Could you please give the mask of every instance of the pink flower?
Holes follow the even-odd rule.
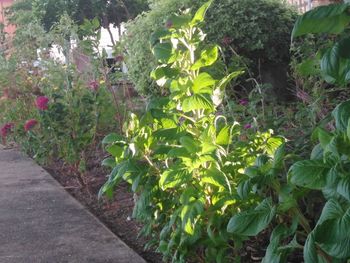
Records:
[[[14,126],[14,123],[7,123],[5,124],[1,127],[0,132],[1,136],[5,138],[6,136],[7,138],[8,133],[10,133]]]
[[[48,109],[49,98],[45,96],[40,96],[36,98],[35,104],[38,109],[43,111]]]
[[[95,92],[97,92],[99,88],[99,83],[96,81],[91,81],[89,84],[90,91],[91,90]]]
[[[24,130],[27,132],[33,128],[34,126],[38,124],[38,121],[34,119],[29,119],[31,120],[27,120],[24,126]]]
[[[248,105],[249,102],[248,99],[240,99],[239,102],[240,105],[244,106]]]
[[[251,124],[248,124],[244,125],[244,128],[247,129],[251,129],[252,127],[252,125]]]

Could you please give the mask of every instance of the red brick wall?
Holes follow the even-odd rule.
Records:
[[[5,25],[5,32],[12,36],[14,34],[15,30],[16,29],[14,25],[9,25],[6,18],[5,13],[5,9],[13,4],[14,0],[0,0],[0,23],[6,24]]]

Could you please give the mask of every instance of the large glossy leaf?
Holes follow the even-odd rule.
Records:
[[[191,25],[194,26],[198,24],[199,23],[204,21],[205,15],[208,9],[213,1],[214,0],[211,0],[207,2],[200,7],[194,16],[191,22]]]
[[[347,11],[350,4],[332,4],[334,5],[322,6],[314,9],[310,11],[299,17],[295,25],[292,33],[292,37],[296,37],[310,33],[341,33],[350,22],[350,17]]]
[[[265,199],[255,210],[243,212],[232,217],[229,222],[227,226],[227,232],[235,234],[245,236],[255,236],[263,230],[268,226],[275,215],[276,207],[272,205],[271,199]]]
[[[320,224],[318,224],[315,230],[315,240],[323,250],[333,257],[340,259],[346,259],[350,257],[350,237],[349,233],[350,225],[350,208],[342,215],[339,216],[339,207],[336,211],[332,211],[334,216],[338,214],[336,218],[325,220]]]
[[[344,211],[339,202],[334,199],[330,199],[325,205],[322,210],[321,216],[320,217],[317,223],[320,224],[328,220],[339,218],[344,214]]]
[[[305,161],[300,161],[294,164],[289,170],[288,175],[290,182],[296,185],[312,189],[321,189],[326,186],[328,173],[331,169],[328,165],[324,164],[322,160],[303,160]]]
[[[337,191],[338,193],[349,201],[350,201],[350,178],[344,178],[340,180],[337,186]]]
[[[321,68],[321,72],[323,76],[328,83],[342,85],[346,85],[350,80],[350,60],[341,57],[339,51],[339,45],[337,44],[328,49],[322,57],[320,66]]]
[[[347,130],[348,122],[350,118],[350,101],[347,101],[340,104],[336,107],[332,113],[333,117],[335,118],[336,124],[336,128],[341,131],[344,132],[348,131]]]
[[[317,133],[318,139],[323,149],[325,149],[332,139],[332,135],[330,133],[319,127],[314,131]]]
[[[191,70],[197,70],[201,68],[209,66],[215,63],[218,57],[218,46],[215,45],[215,46],[205,49],[201,52],[200,57],[196,62],[192,65]]]
[[[159,62],[163,63],[167,63],[171,62],[171,58],[173,57],[173,51],[172,44],[170,43],[159,43],[154,46],[153,51],[154,55]]]
[[[200,94],[196,94],[194,95],[189,97],[185,99],[184,100],[182,104],[182,109],[184,112],[188,112],[201,109],[213,111],[213,104],[204,96]]]
[[[308,236],[304,246],[304,257],[305,263],[320,263],[317,253],[314,234],[312,231]]]
[[[208,73],[204,72],[202,74],[201,72],[195,80],[194,80],[192,89],[195,94],[207,93],[210,94],[213,92],[213,88],[212,87],[216,82]]]

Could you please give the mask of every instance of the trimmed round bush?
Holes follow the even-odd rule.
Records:
[[[294,8],[287,5],[281,0],[215,0],[206,17],[204,30],[208,35],[208,40],[216,43],[221,42],[225,51],[225,61],[228,65],[232,62],[235,52],[242,56],[252,72],[257,74],[261,65],[288,65],[290,58],[289,54],[290,40],[290,36],[297,14]],[[152,69],[157,63],[154,58],[151,51],[149,42],[152,32],[164,26],[168,17],[179,9],[183,9],[190,8],[194,10],[207,0],[152,0],[150,4],[150,11],[142,14],[126,24],[127,34],[125,35],[123,45],[127,52],[126,61],[128,67],[130,79],[134,84],[138,92],[145,94],[159,92],[150,77],[150,73]]]

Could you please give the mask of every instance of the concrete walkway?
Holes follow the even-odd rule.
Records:
[[[5,150],[0,146],[0,263],[69,263],[73,262],[82,263],[88,262],[95,263],[134,263],[145,262],[141,257],[128,247],[102,224],[79,203],[68,194],[50,175],[28,158],[13,150]]]

